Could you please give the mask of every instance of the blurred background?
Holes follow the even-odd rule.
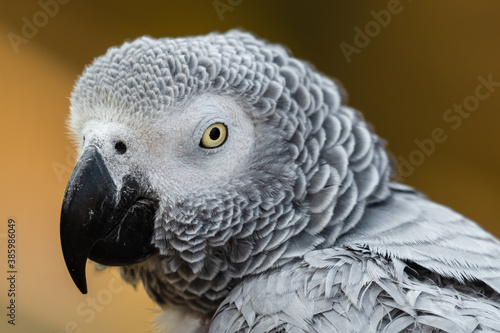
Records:
[[[114,269],[98,272],[88,265],[89,294],[81,295],[73,284],[63,262],[59,240],[59,214],[65,187],[74,163],[74,152],[65,127],[72,85],[84,66],[113,46],[142,35],[157,37],[194,35],[237,28],[248,30],[270,41],[284,44],[298,57],[309,61],[326,74],[341,81],[349,95],[349,104],[363,112],[378,134],[387,140],[389,149],[401,166],[402,180],[426,193],[430,198],[447,205],[471,218],[500,237],[500,86],[500,2],[494,0],[421,2],[408,0],[360,1],[252,1],[248,0],[154,1],[41,0],[37,1],[0,1],[0,306],[0,332],[151,332],[156,307],[148,298],[140,285],[137,290],[121,282]],[[6,244],[7,222],[10,217],[16,221],[18,250],[17,255],[16,326],[7,324],[7,269]]]

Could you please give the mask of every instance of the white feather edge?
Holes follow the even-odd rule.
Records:
[[[169,309],[164,311],[154,319],[155,326],[155,330],[159,333],[198,333],[207,332],[208,328],[207,325],[205,325],[198,319],[192,316],[183,309]]]

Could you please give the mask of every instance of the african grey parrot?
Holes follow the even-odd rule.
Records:
[[[123,278],[134,285],[142,281],[149,296],[167,312],[159,318],[159,328],[172,332],[473,332],[500,331],[500,242],[464,216],[431,201],[412,188],[392,181],[393,169],[383,143],[357,111],[343,104],[343,93],[337,84],[303,61],[293,58],[285,48],[259,39],[248,33],[233,31],[176,39],[143,37],[110,49],[86,68],[75,85],[71,98],[70,127],[81,154],[67,186],[61,213],[61,240],[64,257],[72,279],[84,294],[86,290],[85,266],[87,258],[107,266],[121,266]]]

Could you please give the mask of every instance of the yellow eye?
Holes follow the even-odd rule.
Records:
[[[227,127],[222,123],[215,123],[206,129],[203,134],[200,145],[205,148],[214,148],[218,147],[224,143],[227,137]]]

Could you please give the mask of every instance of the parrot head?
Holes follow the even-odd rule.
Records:
[[[343,95],[335,82],[320,74],[305,62],[295,59],[283,47],[265,42],[248,33],[231,31],[194,37],[156,39],[144,37],[110,49],[84,70],[74,87],[68,124],[76,142],[80,156],[68,183],[61,211],[61,240],[64,259],[75,284],[84,294],[87,290],[85,272],[87,258],[104,265],[121,266],[124,279],[134,284],[141,280],[152,299],[162,306],[183,306],[202,314],[212,313],[240,278],[272,269],[299,258],[312,249],[331,246],[339,236],[354,226],[361,216],[366,203],[379,201],[388,195],[387,185],[391,169],[384,145],[356,111],[342,104]]]

